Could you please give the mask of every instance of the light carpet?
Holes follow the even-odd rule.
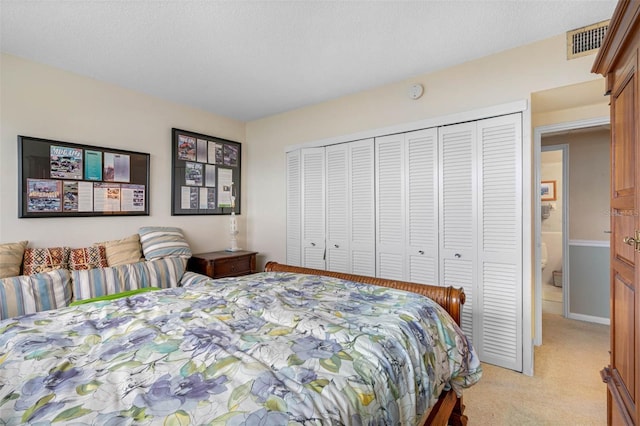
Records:
[[[543,344],[535,349],[535,371],[532,377],[510,370],[483,363],[484,374],[480,382],[464,392],[465,413],[469,418],[469,426],[480,425],[554,425],[606,425],[606,386],[602,381],[598,372],[609,363],[609,326],[567,319],[557,314],[543,313]]]

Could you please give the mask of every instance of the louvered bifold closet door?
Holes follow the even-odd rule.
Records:
[[[325,175],[325,148],[306,148],[301,150],[301,169],[302,179],[301,183],[302,199],[301,223],[302,237],[302,266],[319,269],[325,269],[325,187],[324,183]]]
[[[286,264],[297,266],[302,266],[301,249],[301,159],[300,150],[287,152],[286,157],[286,195],[287,199],[286,222]]]
[[[440,284],[447,286],[462,287],[466,294],[466,302],[463,307],[461,319],[461,328],[474,344],[478,335],[478,318],[480,313],[477,308],[474,280],[477,276],[476,267],[476,254],[477,240],[476,236],[477,212],[476,141],[476,122],[441,127],[438,129],[440,168],[439,180],[440,192]]]
[[[374,143],[373,139],[352,142],[348,144],[349,168],[348,194],[350,211],[349,218],[350,239],[349,243],[351,268],[350,273],[361,275],[375,276],[376,272],[375,263],[375,197],[374,174]]]
[[[413,282],[432,284],[438,283],[438,168],[437,148],[438,144],[438,133],[436,128],[407,133],[405,137],[406,153],[406,225],[407,229],[406,266],[408,273],[406,279]]]
[[[405,173],[404,134],[398,134],[375,138],[376,184],[376,276],[388,279],[407,280],[404,272],[405,266],[405,192]]]
[[[341,144],[326,147],[326,212],[327,224],[326,235],[327,239],[326,244],[326,270],[350,273],[348,236],[349,232],[349,210],[348,179],[349,173],[348,144]]]
[[[520,113],[506,116],[478,121],[479,158],[480,170],[478,185],[479,224],[478,229],[478,290],[475,295],[482,315],[478,316],[480,336],[476,343],[480,358],[486,362],[522,372],[522,178],[522,126]]]

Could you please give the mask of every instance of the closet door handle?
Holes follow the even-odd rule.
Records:
[[[339,245],[338,244],[334,244],[334,245],[335,248],[339,248]]]
[[[317,245],[313,242],[311,242],[311,246],[314,247]]]
[[[419,250],[418,252],[420,255],[424,255],[424,251],[423,250]]]
[[[454,255],[456,258],[461,258],[461,254],[457,253]]]

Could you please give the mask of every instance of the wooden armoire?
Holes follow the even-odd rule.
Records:
[[[608,425],[637,425],[640,420],[640,407],[637,399],[640,395],[640,281],[640,79],[638,70],[640,66],[640,1],[620,0],[615,10],[606,36],[596,58],[592,71],[603,75],[606,80],[606,89],[610,97],[611,125],[611,220],[610,309],[611,315],[610,336],[610,364],[601,371],[603,379],[607,384]]]

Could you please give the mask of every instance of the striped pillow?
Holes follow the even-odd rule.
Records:
[[[140,239],[144,256],[148,260],[152,260],[170,256],[179,256],[187,259],[191,257],[192,253],[188,243],[186,241],[180,228],[170,227],[141,227],[138,232]]]
[[[40,311],[55,309],[66,306],[70,303],[71,295],[70,275],[68,270],[64,269],[57,270],[31,275],[24,275],[0,280],[0,319],[6,319],[21,315],[34,313]]]
[[[29,241],[20,241],[20,242],[0,244],[0,278],[15,277],[19,275],[25,249]]]
[[[140,237],[137,233],[128,237],[122,239],[107,241],[94,244],[97,245],[101,245],[105,247],[108,266],[114,266],[139,262],[143,261],[142,249],[140,241]]]
[[[180,282],[180,286],[184,287],[196,284],[199,284],[203,282],[211,281],[212,278],[192,271],[188,271],[184,273],[184,274]]]
[[[111,267],[86,270],[77,270],[71,271],[72,276],[74,300],[83,300],[148,287],[155,287],[164,288],[177,287],[186,269],[186,259],[179,257],[171,257],[152,261],[121,265]]]

